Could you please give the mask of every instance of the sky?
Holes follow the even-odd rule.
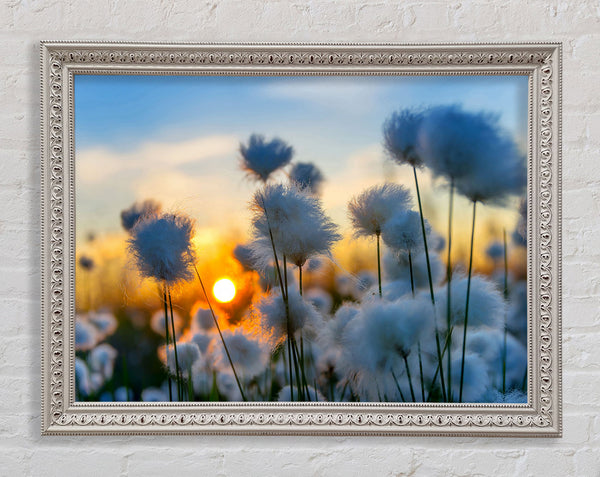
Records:
[[[527,100],[528,78],[523,76],[209,76],[75,75],[76,237],[80,240],[90,232],[101,235],[120,232],[120,212],[137,200],[152,198],[162,201],[164,208],[188,213],[196,219],[199,232],[211,236],[244,236],[248,231],[248,203],[257,185],[240,170],[239,145],[253,133],[279,137],[295,148],[294,161],[313,162],[324,172],[323,200],[326,211],[344,232],[349,232],[346,202],[367,187],[390,179],[413,188],[412,170],[387,161],[382,146],[382,125],[387,118],[398,109],[457,103],[467,110],[491,112],[524,150],[527,140]],[[422,178],[425,212],[433,225],[442,224],[446,213],[444,189],[424,173]],[[504,217],[505,225],[511,225],[516,219],[516,207],[501,212],[485,207],[480,218]],[[469,226],[470,215],[460,213],[461,207],[468,211],[468,203],[456,202],[457,229]]]

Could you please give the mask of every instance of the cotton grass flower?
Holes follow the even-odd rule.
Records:
[[[140,219],[160,214],[161,208],[162,208],[161,204],[151,199],[150,199],[139,202],[136,202],[126,209],[121,212],[121,223],[123,228],[129,233]]]
[[[242,159],[241,167],[251,176],[253,176],[262,181],[266,182],[270,175],[275,171],[287,165],[291,160],[294,154],[293,148],[279,138],[275,138],[268,142],[263,135],[252,134],[250,137],[247,145],[242,143],[239,148]]]
[[[504,254],[504,247],[502,243],[498,241],[493,241],[486,249],[486,254],[491,260],[495,262],[503,258]]]
[[[340,370],[358,393],[365,392],[369,395],[381,394],[381,390],[373,389],[373,378],[381,386],[402,372],[400,367],[404,364],[406,372],[410,374],[407,358],[414,349],[421,336],[431,325],[433,317],[433,308],[429,300],[418,297],[392,302],[379,301],[363,304],[359,312],[345,328],[342,339],[343,349],[340,361]],[[364,389],[365,385],[372,389]]]
[[[177,353],[179,368],[179,370],[184,377],[189,377],[195,364],[199,361],[201,357],[199,348],[195,342],[183,342],[179,341],[177,344]],[[175,349],[173,345],[169,345],[167,348],[163,347],[159,348],[158,353],[161,360],[168,368],[169,372],[175,376],[177,373],[177,368],[175,358]]]
[[[293,385],[291,389],[289,385],[285,385],[281,390],[278,395],[277,400],[279,402],[288,402],[292,401],[292,396],[298,396],[298,389]],[[323,402],[327,399],[317,390],[316,390],[311,386],[307,386],[308,397],[307,401],[314,402]]]
[[[195,256],[191,242],[193,234],[194,223],[192,219],[184,215],[170,213],[166,214],[149,216],[139,220],[131,232],[131,236],[128,242],[130,251],[133,255],[142,276],[155,279],[170,285],[193,278],[190,268],[194,264]]]
[[[527,202],[525,198],[521,200],[519,207],[519,218],[515,229],[512,234],[512,240],[515,245],[525,247],[527,244]]]
[[[118,354],[116,349],[109,344],[103,343],[91,350],[88,359],[89,366],[92,372],[100,373],[104,379],[109,379],[113,376],[114,365]]]
[[[317,335],[317,342],[324,350],[334,350],[341,351],[343,334],[346,327],[360,312],[360,308],[358,305],[346,303],[339,307],[334,316],[324,321],[324,325]]]
[[[89,320],[96,328],[99,334],[99,340],[103,340],[112,335],[116,331],[118,324],[115,316],[108,311],[104,310],[103,311],[91,312],[87,315]]]
[[[159,309],[154,312],[151,317],[150,321],[150,325],[153,331],[157,334],[164,337],[166,335],[165,330],[165,314],[164,310]],[[183,330],[184,324],[183,320],[180,314],[176,311],[173,312],[173,317],[176,337],[179,338]],[[170,322],[168,332],[170,336],[172,333],[172,326],[173,326]],[[171,318],[168,314],[167,317],[170,321]]]
[[[202,302],[197,302],[192,308],[190,313],[191,317],[190,329],[192,333],[205,332],[209,332],[215,330],[215,325],[213,317],[210,309],[204,307]]]
[[[75,322],[75,349],[78,351],[88,351],[95,347],[99,340],[100,336],[96,327],[87,320],[87,317],[77,314]]]
[[[390,281],[402,280],[409,283],[410,277],[410,264],[407,252],[400,252],[386,251],[383,256],[383,264],[384,276]],[[411,256],[414,285],[417,290],[428,287],[429,275],[425,253],[423,251]],[[432,282],[434,286],[438,285],[442,282],[444,275],[443,264],[437,255],[430,255],[430,266],[432,278]]]
[[[410,207],[411,203],[410,195],[407,189],[400,185],[389,183],[370,187],[354,198],[349,202],[348,206],[350,218],[355,231],[355,237],[366,236],[380,235],[383,227],[390,218],[399,211],[405,210]]]
[[[353,226],[355,230],[355,237],[365,236],[368,237],[375,235],[377,246],[377,260],[378,282],[379,295],[382,296],[381,264],[380,253],[380,238],[383,227],[394,215],[410,207],[410,196],[408,192],[404,187],[390,183],[386,183],[382,185],[373,186],[367,189],[357,196],[351,199],[348,205],[349,214]]]
[[[390,157],[399,164],[408,164],[414,167],[420,167],[422,164],[422,160],[418,152],[418,138],[419,130],[423,117],[423,112],[409,109],[405,109],[394,113],[386,120],[383,127],[384,145],[385,150]]]
[[[257,262],[267,266],[273,259],[272,241],[278,253],[285,257],[292,263],[299,267],[303,266],[309,257],[320,254],[329,255],[331,246],[342,237],[337,232],[337,227],[326,215],[319,200],[293,186],[281,184],[266,186],[254,195],[251,205],[254,215],[252,223],[254,239],[252,246]]]
[[[319,168],[312,163],[295,163],[292,167],[289,174],[290,180],[294,183],[301,189],[306,190],[312,194],[319,194],[321,186],[324,181],[324,177]]]
[[[255,266],[252,248],[246,245],[237,244],[233,251],[233,255],[235,259],[239,262],[246,271],[251,271],[255,270]]]
[[[395,214],[386,222],[382,229],[382,239],[387,246],[392,249],[398,251],[404,251],[413,253],[423,250],[423,237],[421,227],[420,214],[409,209]],[[431,230],[429,223],[425,220],[426,232],[428,235]]]
[[[269,337],[274,346],[281,343],[286,339],[288,330],[288,324],[284,300],[279,289],[275,289],[270,294],[261,298],[259,302],[254,305],[254,316],[260,329],[261,329],[264,335]],[[321,329],[322,325],[322,318],[316,309],[309,303],[294,289],[288,289],[289,315],[289,327],[291,335],[301,331],[307,336],[315,335],[317,331]]]
[[[506,390],[516,389],[520,389],[527,371],[527,348],[509,333],[506,337],[506,352],[504,349],[504,333],[500,330],[486,330],[477,330],[470,334],[468,338],[467,345],[468,350],[480,356],[487,364],[490,381],[497,389],[503,389],[503,382]],[[506,367],[503,373],[503,362],[506,362]]]
[[[465,111],[458,106],[441,106],[429,110],[421,125],[419,135],[419,149],[426,165],[430,167],[434,174],[452,180],[458,191],[472,201],[499,203],[503,203],[508,196],[521,193],[526,184],[526,172],[524,156],[520,154],[514,141],[500,128],[497,117],[483,112],[475,113]]]
[[[79,259],[79,266],[83,269],[87,271],[91,271],[95,266],[95,264],[94,260],[90,257],[85,255],[81,255]]]
[[[269,349],[261,342],[257,339],[250,336],[241,329],[237,329],[234,331],[227,330],[223,331],[223,337],[227,345],[232,360],[238,372],[247,380],[256,376],[264,372],[269,361]],[[218,350],[217,367],[222,370],[228,371],[229,367],[229,361],[221,345]]]
[[[461,373],[455,373],[452,377],[453,381],[452,386],[452,401],[457,402],[478,403],[484,401],[490,386],[486,362],[479,355],[472,353],[467,353],[464,359],[464,370],[462,394],[461,400],[459,394],[461,379]],[[459,370],[462,364],[462,360],[460,356],[456,356],[453,360],[452,367]]]
[[[159,388],[149,387],[144,389],[141,394],[142,401],[147,402],[163,402],[168,401],[168,396],[165,391]]]
[[[471,283],[468,325],[475,328],[484,326],[491,327],[497,327],[503,320],[505,309],[504,299],[493,283],[482,276],[476,275],[472,277]],[[459,277],[452,280],[451,293],[451,325],[460,326],[464,325],[465,315],[465,303],[464,299],[468,284],[468,277]],[[438,312],[445,314],[447,295],[447,290],[445,287],[437,290],[436,295],[436,303],[441,304],[437,308]]]
[[[320,313],[324,315],[328,315],[331,311],[333,303],[333,299],[329,293],[321,288],[310,288],[304,295],[305,299],[315,307]]]
[[[84,360],[76,356],[75,361],[75,380],[76,388],[79,394],[83,397],[87,397],[91,392],[92,387],[90,380],[90,373],[88,368]]]
[[[483,402],[490,403],[502,403],[523,404],[527,403],[527,394],[520,390],[514,389],[503,393],[499,390],[495,389],[490,389]]]

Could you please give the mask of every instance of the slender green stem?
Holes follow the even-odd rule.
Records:
[[[194,401],[195,398],[193,388],[192,374],[192,370],[191,365],[188,370],[188,401]]]
[[[505,311],[504,320],[503,340],[502,373],[502,391],[504,395],[506,392],[506,371],[507,349],[507,316]],[[503,231],[504,259],[504,298],[507,303],[508,300],[508,268],[507,253],[507,249],[506,228]]]
[[[377,245],[377,258],[378,280],[378,288],[380,299],[382,296],[382,283],[381,270],[380,249],[380,235],[379,231],[376,235]]]
[[[431,299],[434,309],[436,305],[434,292],[432,274],[427,239],[425,223],[423,212],[418,178],[415,166],[413,166],[413,172],[420,216],[423,239],[428,275],[428,279]],[[438,365],[440,372],[440,383],[442,392],[443,400],[446,401],[446,392],[443,367],[442,359],[442,355],[439,337],[439,328],[437,322],[437,316],[434,311],[434,317],[436,348],[438,360]]]
[[[168,312],[168,307],[166,291],[167,286],[165,281],[163,291],[164,316],[165,334],[165,339],[166,343],[165,350],[166,355],[167,377],[168,381],[169,401],[172,402],[172,385],[169,368],[169,354],[168,350],[169,346],[169,335]]]
[[[421,392],[422,400],[424,403],[425,399],[424,380],[424,374],[423,370],[422,357],[420,341],[418,341],[417,344],[418,353],[419,367],[420,380]]]
[[[412,295],[414,298],[415,294],[415,288],[413,270],[412,257],[410,249],[408,251],[409,268],[410,274],[410,279]]]
[[[243,401],[247,401],[242,387],[236,371],[231,357],[223,336],[217,319],[213,309],[209,298],[204,285],[197,268],[194,263],[194,268],[202,289],[203,293],[208,305],[214,321],[216,327],[225,351],[229,362],[231,367]]]
[[[178,397],[179,401],[183,400],[183,387],[182,377],[179,366],[178,354],[177,347],[177,339],[175,329],[173,308],[171,294],[169,289],[167,287],[167,292],[169,303],[171,319],[172,332],[174,348],[175,360],[176,372],[178,392]]]
[[[411,394],[412,401],[415,403],[416,399],[413,386],[411,377],[410,368],[408,362],[407,356],[405,354],[403,355],[403,359],[405,366],[405,368],[407,373],[407,377]]]
[[[448,347],[447,362],[447,398],[448,402],[452,402],[452,386],[451,351],[452,342],[451,331],[451,292],[452,270],[451,257],[452,235],[453,200],[454,198],[454,183],[451,179],[449,201],[448,228],[448,239],[447,262],[447,268],[446,272],[447,280],[447,289],[446,310]]]
[[[468,272],[467,289],[465,312],[465,317],[463,331],[462,356],[461,365],[460,385],[459,396],[459,402],[462,402],[462,396],[464,376],[465,360],[466,346],[468,323],[469,304],[472,273],[473,255],[474,237],[475,231],[476,209],[476,201],[473,201],[472,224],[470,247],[469,266]]]
[[[391,373],[398,391],[403,402],[406,402],[406,400],[404,396],[400,386],[397,378],[393,370],[391,370]],[[379,394],[379,389],[378,392]],[[381,402],[381,397],[380,400]]]
[[[443,369],[442,364],[443,366],[443,362],[438,362],[433,378],[428,389],[428,396],[426,400],[427,401],[429,401],[433,387],[438,375]],[[449,342],[449,336],[450,335],[446,334],[446,338],[445,340],[443,349],[441,350],[442,356],[443,357],[444,356],[448,346]],[[444,388],[442,388],[443,392]]]
[[[291,322],[289,308],[289,298],[287,260],[285,253],[283,256],[283,268],[284,284],[286,292],[285,294],[286,298],[287,306],[286,310],[287,328],[288,339],[291,343],[291,348],[296,381],[298,395],[300,400],[304,400],[304,391],[302,387],[300,372],[298,352],[294,337],[291,328]],[[292,391],[291,386],[289,391]]]
[[[126,400],[130,402],[130,385],[129,381],[128,370],[126,354],[124,354],[122,358],[123,372],[123,376],[124,384],[126,391]]]
[[[299,275],[299,292],[300,296],[303,296],[303,272],[302,265],[298,265]]]

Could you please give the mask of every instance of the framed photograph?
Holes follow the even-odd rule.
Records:
[[[560,167],[561,49],[559,44],[447,44],[443,45],[305,44],[192,44],[43,42],[41,46],[42,100],[42,434],[321,434],[561,436],[561,171]]]

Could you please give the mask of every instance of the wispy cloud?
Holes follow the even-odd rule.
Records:
[[[202,162],[221,157],[229,156],[233,157],[236,153],[238,145],[237,137],[224,135],[213,136],[196,138],[180,142],[169,143],[163,142],[147,142],[131,152],[117,152],[102,148],[89,149],[77,152],[77,180],[82,186],[101,183],[105,181],[117,179],[119,175],[133,173],[143,175],[157,170],[165,172],[191,163]]]

